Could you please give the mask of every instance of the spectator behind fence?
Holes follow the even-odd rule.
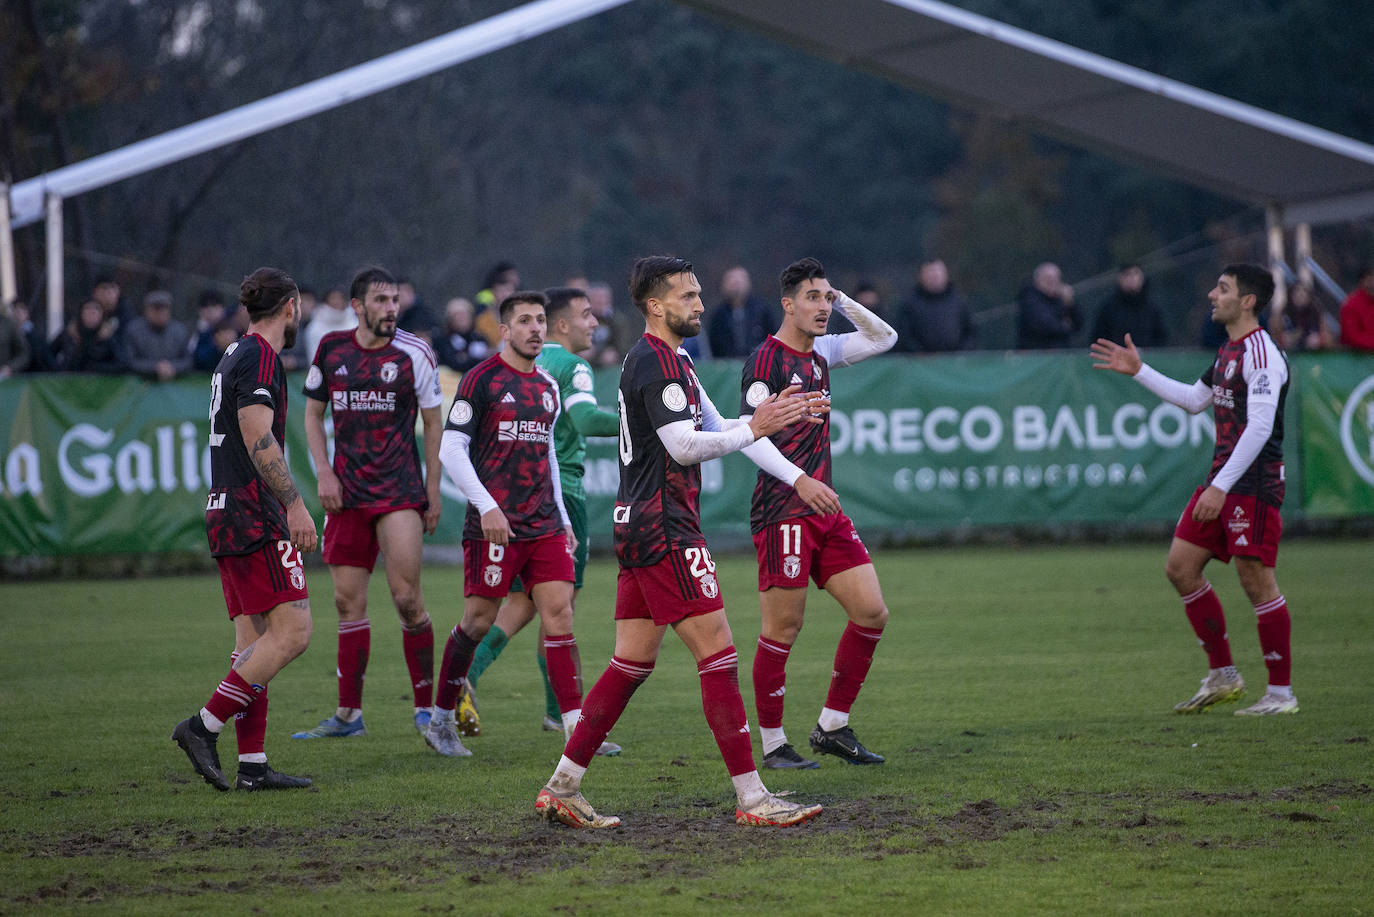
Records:
[[[12,304],[13,317],[19,325],[28,345],[30,354],[29,365],[25,371],[30,373],[50,371],[55,368],[52,352],[44,333],[32,319],[30,309],[24,300],[15,300]]]
[[[406,278],[398,278],[398,288],[400,299],[400,308],[396,328],[407,331],[421,337],[428,343],[432,343],[434,335],[440,323],[424,302],[423,298],[418,293],[412,281]]]
[[[130,371],[163,382],[169,381],[189,371],[192,365],[189,349],[191,334],[187,326],[172,316],[173,297],[168,291],[154,290],[145,295],[143,302],[143,315],[129,322],[117,342],[122,361]]]
[[[952,284],[946,264],[941,258],[934,258],[923,262],[919,267],[917,285],[895,321],[898,332],[896,351],[932,353],[976,349],[977,340],[966,298]]]
[[[465,372],[490,355],[491,349],[486,340],[475,328],[475,310],[473,304],[465,297],[456,297],[449,300],[445,310],[445,324],[435,336],[434,345],[435,354],[440,363],[460,373]]]
[[[117,324],[114,318],[107,316],[101,302],[93,298],[86,301],[78,311],[77,315],[52,342],[55,368],[60,371],[77,372],[120,373],[125,371],[115,346]]]
[[[112,320],[115,334],[120,335],[123,329],[135,316],[132,308],[122,294],[121,286],[115,278],[109,275],[102,275],[96,280],[90,297],[100,303],[106,319]]]
[[[0,303],[0,379],[8,378],[26,370],[29,364],[30,354],[28,343],[19,321],[14,316],[10,303]]]
[[[223,297],[214,289],[205,289],[199,294],[197,324],[189,347],[194,369],[207,372],[214,370],[223,351],[216,350],[215,339],[216,330],[226,315],[226,308]]]
[[[341,289],[336,287],[328,290],[323,304],[317,305],[313,312],[309,326],[300,333],[306,340],[306,363],[313,361],[319,342],[325,334],[335,331],[355,328],[357,324],[357,317],[350,305],[347,294]]]
[[[1366,267],[1359,275],[1356,289],[1347,297],[1340,310],[1340,341],[1344,346],[1353,350],[1374,353],[1374,267]]]
[[[1030,283],[1024,286],[1017,297],[1019,324],[1017,349],[1058,349],[1072,346],[1072,336],[1083,327],[1082,315],[1075,303],[1072,287],[1063,282],[1059,265],[1046,261],[1035,268]]]
[[[1090,336],[1090,340],[1104,339],[1119,343],[1128,332],[1138,347],[1163,347],[1168,345],[1168,333],[1161,312],[1150,300],[1147,279],[1141,267],[1135,264],[1125,264],[1118,269],[1115,290],[1103,303],[1099,310]]]
[[[709,318],[708,341],[711,357],[746,357],[770,335],[776,324],[766,304],[752,293],[752,282],[748,272],[743,266],[733,266],[725,272],[721,281],[722,300],[712,311]]]
[[[1271,309],[1268,325],[1269,334],[1284,350],[1290,352],[1323,351],[1332,349],[1338,338],[1331,319],[1316,301],[1312,287],[1298,282],[1287,290],[1287,303],[1281,308],[1275,307]]]
[[[475,326],[493,351],[502,349],[501,321],[499,315],[500,304],[519,289],[520,276],[515,263],[503,260],[492,267],[484,278],[483,287],[472,299],[475,310]]]
[[[632,315],[616,308],[611,286],[604,282],[592,282],[584,289],[598,323],[593,332],[591,353],[582,355],[594,365],[602,367],[619,366],[624,356],[644,333],[644,322],[637,312]]]

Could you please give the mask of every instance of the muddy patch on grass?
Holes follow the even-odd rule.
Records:
[[[194,830],[168,822],[4,840],[6,852],[73,863],[67,876],[37,889],[10,889],[0,900],[11,905],[91,901],[119,897],[184,895],[241,889],[242,875],[195,869],[221,851],[235,851],[237,860],[252,861],[255,887],[322,889],[361,878],[367,885],[420,888],[461,877],[474,886],[580,868],[599,853],[624,849],[636,855],[597,881],[634,882],[667,877],[696,878],[711,874],[721,864],[775,856],[824,858],[840,854],[872,860],[937,851],[951,869],[977,869],[987,865],[978,848],[1019,832],[1132,831],[1148,842],[1188,842],[1178,830],[1183,821],[1153,813],[1162,805],[1285,803],[1284,810],[1267,817],[1294,822],[1326,822],[1331,820],[1301,810],[1374,794],[1369,784],[1315,784],[1249,793],[1092,794],[1070,791],[1004,803],[991,798],[937,806],[903,795],[815,799],[827,808],[818,819],[792,829],[770,830],[734,826],[732,806],[722,799],[693,799],[687,805],[621,812],[625,825],[605,831],[575,831],[522,813],[513,825],[493,827],[489,821],[449,814],[420,820],[388,813],[350,812],[332,823],[308,828],[228,826]],[[165,860],[165,865],[150,867],[150,884],[141,888],[96,887],[82,878],[83,867],[103,861]]]

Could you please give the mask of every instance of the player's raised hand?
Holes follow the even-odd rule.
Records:
[[[809,475],[804,474],[794,482],[794,488],[798,496],[816,513],[822,515],[834,514],[840,512],[841,506],[838,496],[829,486]]]
[[[1125,347],[1106,339],[1100,338],[1089,346],[1094,362],[1094,369],[1106,369],[1130,376],[1137,375],[1142,365],[1142,361],[1129,333],[1124,337]]]
[[[503,546],[509,543],[512,533],[506,516],[498,506],[482,514],[480,520],[484,539],[490,543]]]

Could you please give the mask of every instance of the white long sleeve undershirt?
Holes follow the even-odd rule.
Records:
[[[1200,413],[1211,401],[1212,390],[1199,379],[1190,385],[1163,375],[1146,364],[1143,363],[1133,378],[1150,391],[1162,399],[1178,406],[1191,413]]]

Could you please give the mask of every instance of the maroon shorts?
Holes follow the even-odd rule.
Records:
[[[1175,531],[1175,537],[1209,550],[1221,561],[1228,563],[1233,556],[1255,557],[1264,565],[1271,568],[1275,566],[1282,529],[1280,509],[1260,501],[1256,496],[1227,494],[1219,518],[1201,524],[1193,519],[1193,508],[1206,486],[1197,488],[1180,518]]]
[[[808,575],[821,588],[834,574],[872,562],[849,517],[842,512],[831,515],[811,514],[772,524],[753,536],[758,562],[759,591],[774,587],[805,588]]]
[[[706,546],[670,549],[669,554],[653,566],[622,568],[618,574],[615,619],[651,619],[656,626],[671,625],[690,617],[711,613],[724,607],[713,561]]]
[[[299,550],[288,541],[282,540],[266,544],[253,554],[222,556],[216,558],[229,617],[260,614],[271,610],[279,605],[308,598],[303,559]]]
[[[465,576],[464,594],[503,599],[510,591],[513,582],[518,575],[527,591],[540,583],[554,581],[574,582],[575,576],[573,558],[569,551],[566,533],[558,533],[532,539],[512,541],[503,546],[482,540],[467,539],[463,540]]]
[[[336,513],[326,514],[323,536],[323,560],[330,565],[361,567],[372,573],[380,548],[376,532],[377,522],[382,517],[398,511],[410,510],[423,514],[423,507],[419,504],[404,504],[399,506],[358,508],[346,508]]]

